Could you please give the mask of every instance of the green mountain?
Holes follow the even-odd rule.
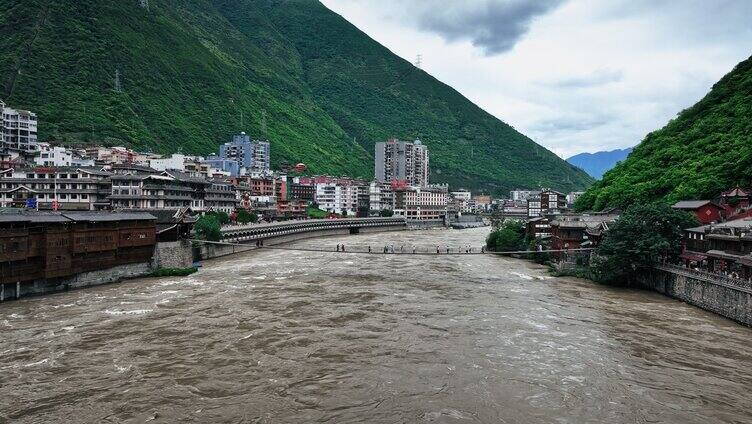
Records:
[[[517,187],[549,186],[563,190],[583,189],[593,179],[464,98],[461,94],[395,55],[315,0],[5,0],[0,11],[0,97],[12,106],[36,111],[40,117],[40,138],[65,142],[120,144],[167,154],[180,148],[184,153],[207,154],[240,130],[272,141],[272,161],[306,162],[311,172],[373,176],[373,144],[393,136],[404,139],[421,138],[431,151],[433,181],[498,193]]]
[[[752,186],[752,57],[739,64],[712,87],[711,91],[695,105],[683,111],[663,128],[647,135],[627,159],[605,174],[602,180],[598,181],[578,200],[577,207],[584,210],[599,210],[612,206],[624,207],[636,203],[655,201],[674,202],[680,200],[713,198],[722,191],[737,185]]]

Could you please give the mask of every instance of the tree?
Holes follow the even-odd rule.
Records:
[[[520,221],[514,220],[506,220],[498,228],[491,232],[487,238],[486,243],[487,248],[492,251],[513,251],[520,250],[525,248],[524,237],[524,226]]]
[[[697,219],[691,214],[673,209],[665,204],[633,205],[613,223],[596,252],[596,257],[592,266],[595,279],[600,282],[624,285],[628,284],[631,276],[638,272],[642,272],[665,260],[672,261],[678,258],[681,251],[681,242],[684,229],[699,225]]]
[[[386,209],[381,209],[383,210],[379,211],[379,216],[382,217],[392,217],[394,213],[392,210]]]
[[[237,222],[244,224],[250,223],[254,223],[258,222],[258,215],[254,212],[250,212],[244,209],[242,209],[238,211],[237,216]]]
[[[200,240],[217,241],[221,240],[221,226],[215,214],[206,214],[198,219],[194,225],[194,229],[196,236],[196,238]]]
[[[218,211],[214,213],[220,225],[225,225],[230,223],[230,219],[229,215],[225,212],[221,211]]]

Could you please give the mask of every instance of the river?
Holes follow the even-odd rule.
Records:
[[[551,278],[542,266],[516,259],[479,255],[457,256],[366,255],[266,250],[206,262],[200,272],[189,277],[151,278],[0,304],[0,423],[88,422],[379,423],[535,423],[752,422],[752,330],[710,313],[654,293],[604,287],[573,278]],[[436,245],[480,245],[488,228],[459,231],[437,230],[389,233],[303,240],[297,246],[332,248],[341,241],[351,250],[371,244],[379,252],[385,243],[434,250]]]

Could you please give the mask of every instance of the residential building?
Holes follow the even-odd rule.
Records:
[[[577,200],[580,197],[585,193],[583,192],[570,192],[566,197],[566,201],[569,207],[571,208]]]
[[[37,156],[35,156],[34,161],[38,166],[53,167],[71,167],[73,160],[73,153],[65,148],[58,146],[51,146],[47,143],[39,143],[39,152]]]
[[[567,204],[566,195],[560,192],[548,189],[543,189],[540,194],[542,212],[545,214],[553,214],[564,213],[567,209]]]
[[[129,164],[136,163],[135,159],[137,154],[133,151],[122,146],[110,147],[93,146],[85,148],[87,157],[93,159],[100,164]]]
[[[242,168],[241,163],[232,159],[224,159],[214,155],[212,155],[201,161],[201,168],[206,167],[206,176],[209,177],[216,170],[228,173],[233,177],[237,177],[244,173],[245,168]]]
[[[341,184],[333,183],[326,183],[316,184],[316,192],[315,201],[318,205],[319,209],[332,213],[354,215],[358,207],[358,190],[357,186],[348,184]]]
[[[230,214],[238,207],[239,201],[236,195],[236,187],[232,184],[227,182],[214,180],[210,182],[204,191],[204,206],[206,210],[213,211],[221,211]]]
[[[742,278],[746,280],[752,279],[752,219],[744,218],[717,224],[710,224],[684,230],[683,251],[680,257],[684,261],[685,265],[731,276]]]
[[[294,219],[301,219],[307,217],[307,212],[308,202],[302,200],[294,199],[289,200],[279,200],[277,203],[277,218]]]
[[[540,196],[540,191],[531,190],[525,189],[518,189],[510,191],[510,199],[516,202],[520,202],[528,200],[533,197]]]
[[[596,246],[602,238],[604,233],[609,230],[609,225],[619,218],[619,214],[605,213],[596,213],[592,214],[561,214],[550,220],[551,245],[551,249],[555,250],[568,249],[573,249]]]
[[[33,154],[39,151],[39,147],[37,141],[37,131],[38,123],[36,114],[30,111],[24,110],[17,110],[6,106],[4,102],[0,101],[0,137],[1,145],[3,148],[28,154]]]
[[[540,195],[536,195],[528,198],[527,203],[527,216],[531,218],[536,217],[542,216],[543,209],[542,208],[542,201]]]
[[[527,237],[535,238],[548,239],[551,235],[551,228],[549,219],[544,217],[535,217],[528,220],[526,224],[526,229],[525,229]]]
[[[688,201],[679,201],[672,206],[673,209],[689,212],[695,215],[701,224],[708,224],[716,222],[720,222],[723,221],[725,209],[720,205],[710,200],[692,200]]]
[[[110,184],[111,173],[92,168],[48,167],[29,169],[7,169],[0,172],[0,207],[26,207],[28,199],[35,199],[37,208],[41,210],[78,210],[89,211],[107,209],[111,206],[108,197],[111,193]]]
[[[408,220],[443,220],[446,218],[449,201],[448,191],[446,186],[430,186],[426,187],[415,187],[401,188],[394,191],[394,216],[403,217]]]
[[[175,153],[168,157],[149,159],[148,162],[149,166],[154,169],[159,171],[174,170],[185,171],[185,155],[179,153]]]
[[[450,193],[450,199],[453,206],[453,211],[461,214],[464,213],[474,213],[474,208],[472,203],[471,205],[472,196],[471,192],[467,190],[458,190]]]
[[[253,140],[244,132],[240,134],[234,136],[231,142],[222,144],[219,149],[219,153],[216,157],[212,157],[211,160],[230,160],[236,162],[238,166],[237,174],[232,175],[237,176],[244,172],[267,174],[270,172],[270,145],[269,141]]]
[[[315,198],[316,189],[314,184],[302,184],[293,182],[289,186],[289,195],[290,199],[300,200],[308,202],[313,202]]]
[[[377,142],[375,148],[375,176],[377,181],[382,183],[401,182],[405,186],[414,186],[423,187],[429,185],[429,156],[428,149],[419,139],[412,142],[401,141],[393,138],[385,142]]]
[[[189,157],[186,157],[184,161],[184,171],[192,176],[197,177],[209,178],[210,173],[211,165],[203,162],[204,158],[200,157],[193,156]]]
[[[384,210],[392,211],[394,208],[394,193],[391,188],[391,185],[387,183],[381,183],[377,181],[372,181],[369,185],[369,208],[372,215],[377,215]]]
[[[202,211],[206,209],[205,200],[205,191],[211,183],[204,178],[192,176],[191,174],[182,171],[172,170],[167,170],[162,173],[162,175],[170,176],[175,179],[175,181],[181,185],[189,187],[193,189],[192,197],[190,206],[193,211]]]
[[[482,195],[476,195],[472,197],[475,202],[476,206],[476,212],[490,212],[492,208],[492,199],[490,195],[486,195],[480,194]]]
[[[176,178],[166,173],[130,173],[126,174],[113,175],[111,179],[112,183],[112,193],[110,197],[113,209],[169,209],[190,208],[194,210],[203,210],[204,202],[203,193],[199,193],[194,185]]]

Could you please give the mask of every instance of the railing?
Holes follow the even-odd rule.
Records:
[[[706,271],[692,269],[676,265],[668,264],[655,265],[656,269],[687,277],[701,280],[736,289],[741,289],[746,292],[752,293],[752,281],[718,274]]]

